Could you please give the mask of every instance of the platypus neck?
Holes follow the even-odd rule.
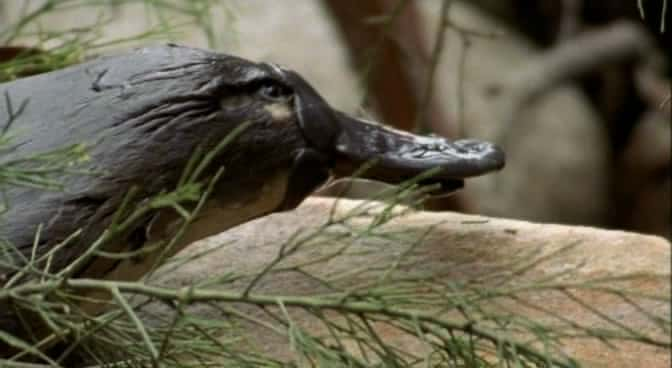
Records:
[[[276,210],[282,203],[286,193],[289,173],[285,171],[280,171],[270,176],[265,176],[266,179],[257,186],[251,183],[247,188],[243,185],[226,185],[219,187],[217,192],[211,196],[179,242],[185,245],[222,232],[243,223],[270,213]],[[148,240],[154,240],[170,238],[182,219],[175,214],[159,216],[148,230]]]
[[[96,277],[118,281],[134,281],[139,279],[162,261],[162,257],[172,256],[194,242],[204,239],[251,220],[273,212],[282,204],[287,188],[288,172],[279,172],[266,182],[254,193],[240,190],[237,197],[234,192],[227,195],[219,195],[215,194],[207,201],[193,222],[187,227],[185,232],[167,253],[162,247],[135,257],[129,258],[121,261],[99,258],[86,268],[81,277]],[[147,225],[145,246],[170,241],[181,227],[183,219],[173,211],[159,212],[152,223]],[[89,313],[95,314],[104,310],[105,303],[84,303],[81,307]],[[129,251],[133,246],[132,244],[112,244],[109,248],[120,252]],[[107,295],[98,293],[86,295],[93,298],[107,299]],[[106,270],[104,275],[99,274],[101,270]]]

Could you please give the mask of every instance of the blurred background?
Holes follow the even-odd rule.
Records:
[[[500,173],[468,181],[466,189],[454,197],[429,201],[429,210],[449,210],[536,221],[597,226],[670,236],[671,140],[670,117],[670,73],[669,10],[665,0],[381,0],[176,0],[172,1],[126,0],[0,0],[0,62],[12,63],[18,55],[51,51],[65,65],[96,54],[113,52],[138,45],[172,41],[193,46],[209,48],[259,61],[271,61],[295,70],[308,79],[333,106],[407,130],[437,134],[452,138],[471,137],[497,141],[507,152],[508,166]],[[361,197],[380,188],[372,183],[353,184],[349,196]],[[31,70],[2,76],[6,80],[42,71],[38,61]],[[324,196],[339,192],[333,188],[321,191]]]

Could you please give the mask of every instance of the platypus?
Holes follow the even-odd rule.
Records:
[[[196,147],[211,149],[242,123],[250,124],[210,163],[213,169],[221,167],[225,170],[200,214],[173,250],[177,251],[192,242],[269,213],[293,209],[330,178],[351,176],[363,164],[372,160],[373,166],[361,174],[365,178],[397,184],[431,168],[440,168],[439,173],[421,184],[440,184],[439,195],[460,188],[464,179],[501,169],[505,161],[503,152],[491,143],[469,139],[453,141],[438,137],[418,136],[346,114],[333,108],[296,72],[271,63],[259,63],[211,51],[175,45],[163,45],[135,50],[121,55],[102,57],[64,69],[0,84],[0,93],[15,106],[25,106],[9,128],[11,148],[0,153],[1,163],[79,143],[86,145],[90,158],[82,169],[87,173],[61,174],[63,190],[53,191],[31,188],[3,188],[9,209],[0,220],[0,237],[30,258],[38,226],[41,230],[35,251],[37,258],[79,230],[80,234],[51,259],[51,273],[61,269],[83,252],[105,230],[131,186],[140,189],[134,198],[138,201],[174,188]],[[177,229],[178,215],[166,209],[140,220],[128,234],[106,246],[105,250],[113,252],[135,250],[149,242],[170,238]],[[141,278],[151,266],[153,257],[146,255],[144,260],[97,259],[82,266],[73,276],[131,280]],[[11,271],[0,266],[0,283],[9,278]],[[0,104],[0,116],[9,116],[8,104]]]

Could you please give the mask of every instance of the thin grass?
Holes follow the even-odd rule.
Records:
[[[167,261],[151,278],[135,282],[72,278],[73,270],[93,257],[128,258],[137,253],[108,254],[100,249],[110,237],[125,230],[136,216],[168,207],[182,214],[183,227],[188,226],[209,194],[218,177],[201,177],[202,168],[213,152],[196,152],[176,189],[139,204],[130,192],[111,227],[83,254],[63,269],[51,269],[51,260],[68,243],[58,246],[43,256],[23,255],[10,244],[1,244],[0,265],[13,271],[0,290],[0,303],[12,305],[18,319],[45,326],[40,336],[19,337],[0,330],[0,342],[14,347],[17,352],[0,360],[0,367],[69,367],[76,356],[80,366],[99,367],[288,367],[305,366],[332,367],[579,367],[580,363],[564,355],[561,348],[566,339],[585,338],[612,346],[621,340],[670,349],[670,314],[649,309],[650,302],[670,304],[670,297],[664,293],[646,294],[627,286],[629,282],[658,275],[630,275],[618,278],[595,278],[578,282],[567,278],[569,271],[525,278],[574,245],[548,255],[536,250],[511,255],[511,260],[498,268],[467,279],[455,280],[440,270],[423,268],[418,259],[424,252],[435,227],[402,232],[389,225],[414,210],[398,205],[410,198],[423,198],[417,186],[420,177],[387,191],[346,211],[334,209],[320,226],[301,229],[279,244],[264,245],[279,250],[264,266],[253,270],[225,269],[185,288],[160,285],[153,280],[234,244],[228,243]],[[181,14],[200,24],[211,40],[215,38],[208,15],[213,1],[65,0],[43,2],[43,7],[25,11],[20,19],[0,34],[4,44],[37,35],[40,55],[28,55],[0,64],[0,80],[9,80],[31,73],[55,69],[74,63],[105,47],[160,36],[173,37],[172,14]],[[152,31],[127,39],[101,43],[97,37],[107,18],[86,29],[35,33],[33,26],[41,17],[85,6],[106,9],[131,3],[142,3],[156,24]],[[62,184],[55,179],[65,171],[83,175],[75,169],[87,159],[86,147],[78,146],[0,164],[0,187],[35,186],[47,190],[62,190]],[[585,290],[620,298],[641,312],[642,318],[657,327],[656,334],[635,330],[587,304],[580,296]],[[529,296],[544,292],[560,293],[603,323],[598,326],[584,325],[554,311]],[[292,273],[320,286],[313,293],[297,295],[284,290],[267,291],[262,286],[271,279]],[[291,349],[292,359],[284,360],[256,345],[255,332],[283,338]],[[80,307],[83,300],[110,305],[108,313],[90,316]],[[25,105],[4,96],[10,115],[3,118],[8,128]],[[411,343],[405,347],[382,336],[382,328],[390,329]],[[11,148],[11,135],[0,134],[0,155]],[[82,296],[85,291],[105,292],[113,298],[96,300]],[[349,270],[329,270],[329,264],[351,264]],[[64,347],[56,353],[45,353],[57,341]],[[474,259],[453,267],[471,268],[478,260]],[[533,318],[520,310],[534,311],[545,318]],[[363,257],[376,262],[357,263]],[[305,315],[314,323],[305,325]],[[410,344],[423,349],[409,349]]]

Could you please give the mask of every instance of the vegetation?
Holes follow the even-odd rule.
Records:
[[[135,254],[106,254],[100,250],[106,241],[129,226],[133,218],[161,208],[171,208],[183,216],[182,229],[194,219],[222,172],[203,178],[199,169],[212,158],[208,153],[196,152],[178,187],[147,202],[135,203],[131,191],[110,228],[66,269],[50,271],[48,259],[56,256],[65,244],[56,247],[42,258],[21,259],[21,265],[11,264],[18,252],[5,242],[0,250],[0,267],[16,271],[0,290],[0,303],[12,304],[19,316],[36,316],[48,331],[35,342],[0,331],[0,341],[17,349],[14,355],[0,359],[0,367],[62,367],[75,365],[103,367],[193,367],[211,366],[244,367],[313,366],[324,367],[579,367],[579,363],[558,350],[564,339],[596,339],[608,345],[622,340],[670,349],[670,316],[663,311],[655,315],[642,305],[653,302],[670,304],[669,294],[643,294],[624,285],[657,275],[635,275],[625,278],[597,278],[576,283],[565,276],[577,270],[566,270],[530,280],[521,278],[549,260],[538,251],[513,255],[507,267],[455,282],[440,271],[423,269],[416,262],[424,250],[424,240],[434,232],[433,226],[401,234],[387,224],[414,209],[398,204],[412,200],[419,206],[423,197],[414,180],[374,198],[384,203],[366,202],[346,211],[335,211],[320,227],[298,231],[277,247],[277,256],[261,269],[250,271],[226,270],[189,287],[172,287],[160,283],[161,276],[231,243],[172,258],[142,281],[132,282],[71,278],[72,270],[92,257],[131,257]],[[213,0],[46,0],[38,9],[26,9],[18,21],[0,32],[0,45],[31,45],[17,57],[0,63],[0,81],[8,81],[25,75],[61,68],[113,46],[146,42],[150,38],[172,39],[183,29],[197,27],[216,45],[210,14],[213,7],[224,6]],[[79,163],[87,160],[86,147],[77,146],[8,162],[2,160],[2,153],[11,150],[11,136],[6,133],[24,105],[3,97],[11,116],[3,117],[5,127],[0,136],[0,189],[16,186],[37,186],[46,190],[62,190],[58,178],[64,171],[76,172]],[[634,330],[596,310],[578,296],[586,290],[629,301],[661,332],[660,336]],[[147,32],[125,39],[102,40],[102,26],[114,20],[115,7],[133,2],[143,6],[150,20]],[[528,295],[551,290],[567,297],[602,322],[599,327],[582,325],[546,309],[543,300],[536,301]],[[35,28],[41,18],[57,12],[66,12],[89,6],[102,15],[91,25],[56,31]],[[282,290],[270,293],[257,287],[270,278],[293,272],[322,286],[309,295],[284,295]],[[288,340],[296,360],[284,360],[255,345],[255,330]],[[100,315],[87,315],[81,308],[83,291],[99,291],[113,297],[95,301],[110,305],[110,311]],[[346,272],[325,274],[319,270],[336,259],[352,259],[365,255],[380,262],[354,266]],[[381,328],[391,329],[410,343],[403,346],[381,337]],[[513,310],[518,306],[546,317],[538,320]],[[299,315],[312,317],[311,327],[297,322]],[[58,350],[47,352],[56,342],[61,344]],[[169,249],[176,239],[169,243],[156,245]],[[235,138],[235,131],[222,145]],[[184,21],[176,26],[173,19]],[[413,344],[424,348],[409,349]]]

